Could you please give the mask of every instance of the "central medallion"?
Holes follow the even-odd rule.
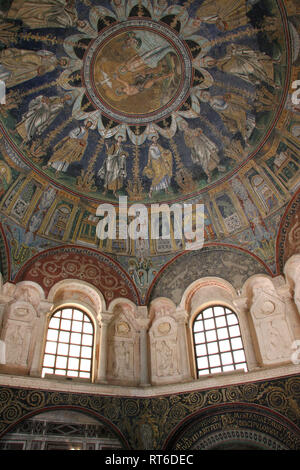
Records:
[[[140,125],[162,120],[178,109],[187,98],[193,77],[191,58],[188,48],[175,32],[165,25],[145,19],[133,19],[105,28],[91,44],[85,56],[83,74],[86,89],[90,100],[105,115],[115,121],[136,125]]]

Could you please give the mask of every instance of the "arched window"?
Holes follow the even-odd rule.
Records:
[[[94,335],[94,327],[88,315],[76,308],[68,307],[56,311],[51,317],[48,328],[43,362],[42,377],[46,374],[50,374],[61,375],[70,377],[91,378]]]
[[[213,306],[206,309],[199,313],[195,319],[193,325],[193,334],[197,373],[198,377],[202,375],[213,373],[230,371],[238,369],[243,369],[247,371],[246,359],[237,316],[228,308],[221,306]]]

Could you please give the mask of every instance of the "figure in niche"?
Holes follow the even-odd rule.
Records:
[[[217,67],[222,71],[226,73],[232,74],[254,85],[261,85],[265,83],[277,89],[278,85],[274,81],[274,70],[273,65],[274,61],[266,54],[259,51],[254,51],[245,45],[231,44],[227,48],[225,56],[217,60],[216,63]]]
[[[148,161],[146,166],[143,171],[143,174],[152,180],[150,189],[149,194],[150,199],[153,193],[158,191],[163,190],[168,194],[168,189],[170,185],[172,174],[172,154],[170,150],[164,148],[158,144],[158,135],[154,134],[151,138],[152,142],[149,148],[148,155]]]
[[[176,353],[176,343],[173,341],[166,342],[164,340],[158,343],[157,350],[158,363],[157,368],[157,376],[170,376],[175,373],[179,374],[178,367],[178,363]]]
[[[1,50],[0,55],[0,80],[4,81],[7,88],[12,87],[37,77],[45,74],[54,70],[58,64],[63,66],[65,62],[62,60],[58,60],[52,52],[44,50],[34,51],[12,48]]]
[[[22,20],[25,25],[33,29],[57,27],[64,28],[74,26],[77,20],[77,14],[75,6],[75,0],[13,0],[12,4],[8,13],[8,18],[17,19]]]
[[[21,365],[24,360],[24,352],[23,348],[24,344],[24,337],[26,333],[26,329],[18,325],[11,324],[8,328],[6,334],[7,359],[7,362],[13,364],[17,364]]]
[[[248,24],[246,0],[207,0],[197,9],[196,16],[200,20],[206,23],[215,24],[219,30],[224,31],[232,30],[239,27],[244,26]]]
[[[127,176],[126,165],[126,158],[128,157],[128,153],[124,151],[122,143],[123,141],[123,136],[118,134],[116,143],[114,143],[110,146],[106,143],[107,156],[101,168],[98,172],[99,177],[104,180],[104,194],[106,194],[108,190],[112,191],[114,196],[117,196],[116,193],[119,190],[123,188],[125,180]]]
[[[275,195],[269,186],[261,176],[258,174],[249,179],[254,190],[255,191],[264,207],[268,212],[277,206],[278,203],[276,199]]]
[[[63,138],[59,143],[55,145],[54,152],[50,158],[47,164],[42,168],[46,169],[50,166],[56,170],[56,176],[61,172],[66,172],[70,164],[81,160],[85,151],[87,144],[88,134],[88,130],[92,125],[92,121],[87,121],[84,126],[78,127],[70,131],[69,135]]]
[[[217,169],[222,172],[225,171],[225,167],[220,164],[220,159],[218,153],[218,149],[217,145],[212,142],[209,138],[205,136],[200,128],[191,129],[184,120],[180,125],[184,133],[185,144],[191,149],[191,156],[193,163],[201,166],[207,177],[207,181],[210,182],[211,180],[213,170]]]
[[[222,96],[211,96],[208,91],[202,91],[199,95],[200,101],[209,103],[212,108],[218,113],[229,131],[235,135],[239,131],[245,141],[246,141],[249,135],[249,131],[252,131],[255,125],[255,120],[254,116],[247,117],[247,113],[249,106],[247,100],[241,96],[231,93],[227,93]]]
[[[130,346],[126,343],[123,341],[119,342],[119,341],[115,343],[114,352],[113,370],[113,374],[115,377],[120,376],[125,376],[131,371],[130,350]]]
[[[27,113],[25,113],[20,123],[16,126],[16,130],[23,139],[23,144],[26,144],[36,137],[41,135],[47,127],[49,127],[58,115],[63,109],[65,105],[65,102],[71,99],[71,95],[68,94],[63,97],[49,97],[41,95],[31,100],[29,104]]]
[[[291,346],[289,334],[286,323],[285,319],[276,319],[269,322],[264,325],[264,329],[262,326],[262,333],[265,333],[265,339],[266,355],[269,360],[273,360],[285,358],[289,354]]]

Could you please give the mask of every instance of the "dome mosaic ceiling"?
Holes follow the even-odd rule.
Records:
[[[2,269],[12,280],[29,260],[45,250],[70,245],[103,252],[116,259],[144,296],[162,268],[171,266],[173,259],[184,254],[185,240],[134,241],[130,240],[99,240],[96,235],[98,204],[108,202],[117,206],[119,196],[128,196],[128,204],[139,202],[148,205],[159,202],[203,203],[205,207],[205,243],[209,250],[225,248],[224,259],[234,263],[235,252],[250,260],[251,270],[276,275],[282,268],[278,253],[280,231],[286,220],[291,203],[293,208],[293,233],[297,235],[298,213],[300,106],[292,103],[293,82],[299,79],[300,15],[295,0],[194,0],[171,2],[164,0],[2,0],[0,16],[0,78],[6,87],[6,102],[0,105],[0,170],[1,182],[0,221],[2,225]],[[220,255],[219,276],[227,269]],[[207,250],[197,256],[200,267],[202,256],[207,257]]]

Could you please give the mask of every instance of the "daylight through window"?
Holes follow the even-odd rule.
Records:
[[[198,314],[193,324],[193,333],[197,374],[199,376],[213,373],[230,371],[238,369],[243,369],[247,371],[246,359],[237,316],[229,309],[222,306],[215,306],[206,309]]]
[[[57,311],[53,315],[50,320],[47,334],[44,358],[43,362],[42,377],[46,374],[65,375],[70,377],[91,378],[93,348],[94,328],[89,316],[77,309],[73,308],[65,308]]]

